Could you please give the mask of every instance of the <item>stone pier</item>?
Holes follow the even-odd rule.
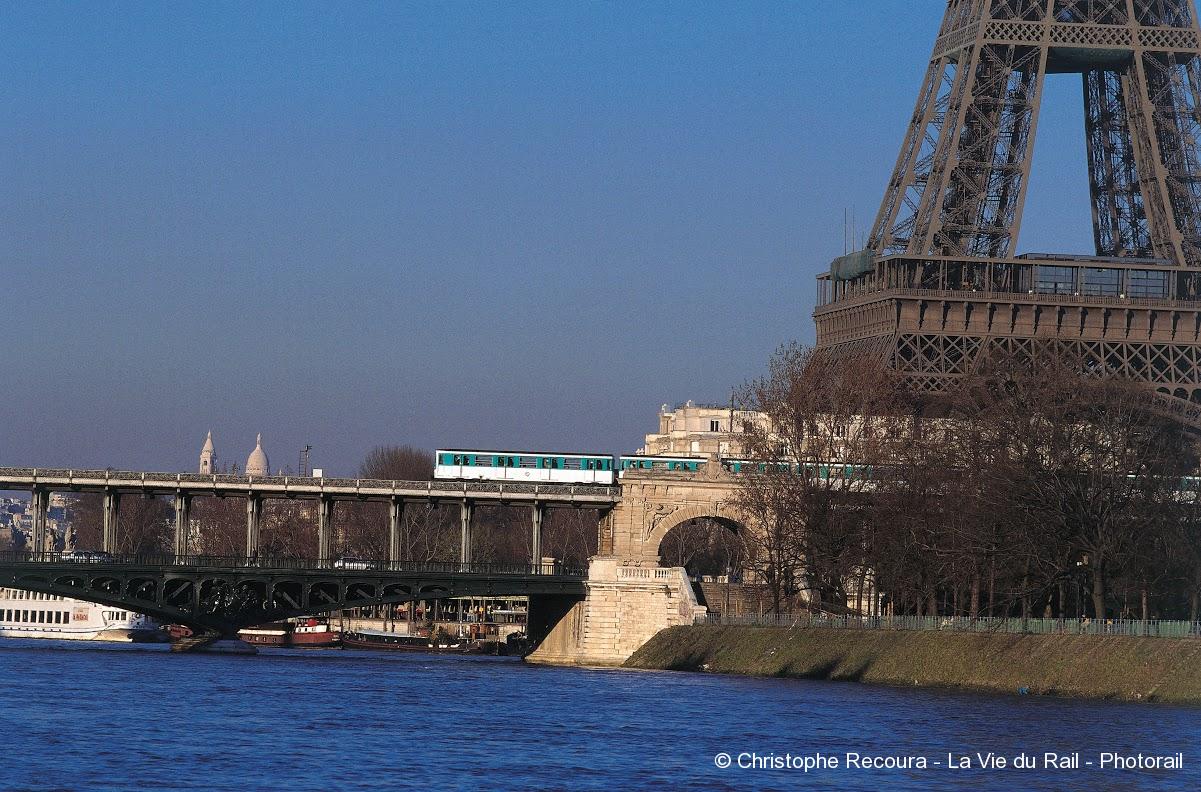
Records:
[[[585,600],[574,605],[526,659],[534,663],[595,666],[619,665],[659,631],[668,627],[692,623],[707,612],[705,607],[698,604],[684,569],[629,565],[612,556],[597,556],[590,561]]]

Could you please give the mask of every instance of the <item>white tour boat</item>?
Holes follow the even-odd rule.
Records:
[[[38,592],[16,589],[0,588],[0,637],[131,642],[151,642],[167,640],[167,636],[158,623],[144,615],[115,607]]]

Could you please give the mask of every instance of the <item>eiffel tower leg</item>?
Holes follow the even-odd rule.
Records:
[[[942,173],[941,188],[927,195],[927,218],[919,219],[918,232],[927,253],[1005,258],[1017,236],[1030,170],[1030,160],[1048,51],[1045,47],[992,43],[980,44],[969,95],[961,105],[954,146]]]
[[[1096,254],[1104,256],[1152,256],[1151,240],[1139,185],[1137,162],[1127,109],[1125,79],[1120,71],[1108,69],[1092,69],[1083,74],[1086,139]]]
[[[1189,91],[1180,89],[1194,69],[1188,63],[1180,64],[1172,53],[1146,51],[1135,57],[1129,74],[1131,89],[1129,104],[1134,127],[1140,177],[1156,255],[1186,266],[1201,266],[1201,195],[1196,194],[1198,181],[1196,143],[1190,137],[1199,131],[1197,109],[1186,102]]]
[[[954,63],[948,58],[943,57],[930,62],[919,97],[881,206],[873,226],[867,247],[884,252],[904,252],[909,243],[916,211],[929,177],[929,169],[933,161],[935,150],[941,137],[946,108],[955,79]]]

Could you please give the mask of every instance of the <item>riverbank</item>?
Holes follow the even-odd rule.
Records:
[[[949,633],[926,631],[861,631],[845,629],[745,627],[696,625],[664,629],[631,656],[624,667],[634,668],[853,681],[898,686],[924,686],[1104,699],[1201,704],[1201,640],[1112,636]]]

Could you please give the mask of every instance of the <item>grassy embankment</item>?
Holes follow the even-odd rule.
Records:
[[[693,626],[664,629],[636,652],[624,665],[631,668],[674,670],[855,681],[891,685],[946,687],[1016,693],[1025,688],[1029,693],[1095,698],[1201,704],[1201,640],[1127,637],[984,634],[908,631],[856,631],[835,629]]]

